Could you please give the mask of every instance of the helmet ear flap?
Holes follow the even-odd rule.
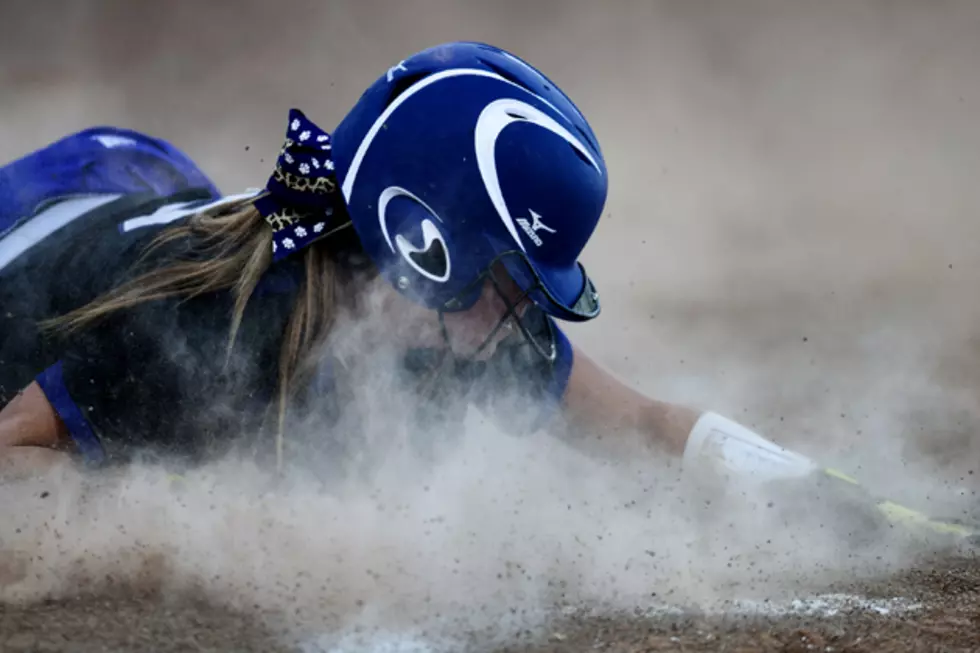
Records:
[[[378,207],[382,235],[393,255],[382,271],[384,278],[402,294],[434,310],[454,312],[468,309],[479,299],[484,281],[479,253],[467,251],[466,258],[454,260],[453,236],[440,216],[422,200],[404,188],[390,187],[381,194]]]
[[[388,280],[400,291],[428,303],[428,296],[434,285],[446,284],[452,277],[453,267],[446,229],[442,220],[426,203],[406,189],[390,186],[381,195],[378,206],[379,218],[382,234],[393,255],[391,265],[384,273]]]
[[[450,273],[450,263],[447,246],[440,233],[431,220],[426,220],[421,223],[423,246],[419,248],[410,243],[402,234],[397,234],[395,238],[396,249],[407,262],[420,273],[436,281],[447,281]]]

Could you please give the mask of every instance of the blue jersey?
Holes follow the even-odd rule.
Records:
[[[157,300],[121,311],[71,337],[42,332],[37,323],[83,305],[131,276],[137,261],[144,270],[172,252],[167,246],[141,261],[146,245],[164,228],[179,223],[193,213],[234,198],[222,198],[204,175],[177,156],[156,157],[152,174],[138,156],[128,161],[119,146],[109,148],[130,177],[100,177],[98,152],[89,158],[84,180],[72,180],[70,162],[56,156],[57,143],[46,150],[44,160],[26,158],[0,170],[0,212],[5,224],[0,246],[0,407],[33,381],[37,381],[70,432],[80,454],[91,463],[122,461],[151,453],[200,461],[246,443],[250,451],[274,443],[279,351],[305,270],[300,257],[272,264],[248,302],[229,366],[225,364],[233,299],[227,290],[189,299]],[[534,356],[519,340],[501,345],[491,361],[460,366],[440,378],[451,406],[461,396],[479,401],[489,413],[505,420],[514,410],[495,410],[496,390],[504,386],[546,412],[563,394],[571,366],[571,347],[549,317],[535,310],[532,323],[555,338],[559,357],[552,364]],[[298,395],[328,424],[336,422],[343,407],[334,395],[328,355],[323,370]],[[410,374],[426,374],[427,351],[410,351],[402,364]],[[347,424],[342,432],[322,435],[334,453],[348,435]],[[41,185],[47,169],[56,164],[58,184]],[[420,417],[438,402],[419,401]],[[146,188],[145,179],[156,174],[157,184]],[[22,189],[15,199],[10,189]],[[76,147],[64,156],[76,156]]]

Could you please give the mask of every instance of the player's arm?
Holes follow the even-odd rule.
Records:
[[[711,412],[703,412],[666,402],[656,401],[628,387],[587,357],[580,349],[573,347],[574,360],[564,395],[565,411],[581,444],[586,444],[612,455],[635,452],[637,447],[668,452],[682,459],[685,472],[691,469],[719,471],[753,482],[786,481],[802,481],[817,496],[832,501],[834,497],[844,500],[849,510],[855,510],[859,496],[868,510],[866,528],[886,525],[923,530],[959,541],[964,539],[974,546],[980,544],[980,527],[933,519],[919,511],[872,494],[855,479],[835,469],[822,467],[809,458],[780,447],[736,422]]]
[[[70,441],[67,429],[44,394],[37,382],[33,382],[0,410],[0,477],[18,476],[22,473],[38,472],[65,461],[66,455],[60,451]]]
[[[58,448],[69,441],[68,430],[53,408],[37,382],[32,382],[0,411],[0,447],[27,446]]]
[[[580,348],[573,345],[573,363],[564,396],[564,413],[572,428],[572,434],[581,445],[614,455],[629,455],[639,449],[649,449],[682,458],[685,468],[704,465],[751,476],[759,480],[769,480],[807,475],[818,468],[808,458],[782,448],[739,424],[717,414],[651,398],[625,384],[586,355]]]

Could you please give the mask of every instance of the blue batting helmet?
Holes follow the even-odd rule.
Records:
[[[458,42],[431,47],[396,64],[370,86],[332,134],[337,178],[353,225],[364,248],[388,282],[411,299],[438,311],[465,310],[478,299],[484,276],[498,260],[527,295],[548,314],[561,320],[584,321],[599,315],[599,297],[578,258],[595,229],[604,208],[608,187],[607,169],[597,139],[582,113],[557,86],[532,66],[504,50],[482,43]]]

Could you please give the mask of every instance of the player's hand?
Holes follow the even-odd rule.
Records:
[[[836,469],[823,466],[806,456],[777,445],[739,424],[715,414],[706,413],[692,430],[684,455],[684,467],[712,484],[725,479],[738,483],[762,486],[772,496],[780,496],[784,505],[797,509],[801,506],[812,505],[815,510],[828,509],[834,525],[842,529],[847,537],[870,536],[885,528],[899,528],[909,532],[943,536],[973,545],[980,545],[980,529],[946,520],[934,519],[919,511],[875,495],[853,477]]]

